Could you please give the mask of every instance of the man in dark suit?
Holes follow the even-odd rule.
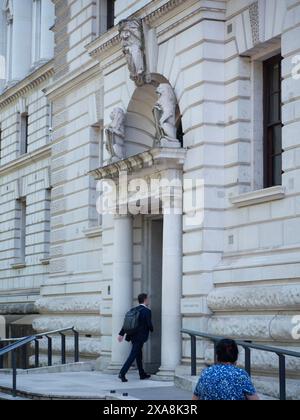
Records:
[[[135,360],[136,360],[139,373],[141,380],[149,379],[152,375],[148,375],[144,370],[143,365],[143,359],[142,352],[143,346],[148,340],[150,331],[153,332],[152,317],[151,311],[148,307],[149,303],[148,295],[144,293],[138,296],[140,314],[139,319],[139,325],[134,335],[130,336],[126,336],[126,341],[132,341],[132,349],[130,354],[128,358],[120,372],[119,377],[122,382],[128,382],[125,376]],[[123,329],[119,333],[118,341],[121,343],[124,339],[125,333]]]

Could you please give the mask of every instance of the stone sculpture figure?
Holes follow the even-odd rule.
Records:
[[[180,147],[180,143],[177,138],[176,117],[176,110],[177,102],[175,94],[171,86],[167,82],[159,85],[156,91],[159,97],[154,107],[153,112],[154,117],[156,125],[157,135],[157,142],[156,146],[163,147],[171,147],[178,148]]]
[[[140,20],[134,19],[129,19],[123,20],[119,23],[119,32],[121,39],[123,52],[126,58],[130,74],[130,78],[139,86],[144,84],[145,80],[145,62],[144,41],[144,37],[142,24]]]
[[[106,148],[110,156],[110,163],[113,163],[117,161],[121,160],[125,158],[125,111],[121,108],[115,108],[110,115],[111,121],[110,125],[106,128]]]

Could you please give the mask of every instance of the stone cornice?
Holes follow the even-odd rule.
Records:
[[[7,106],[26,94],[30,91],[34,89],[41,84],[52,77],[54,75],[54,71],[53,60],[51,60],[36,70],[21,81],[9,88],[0,95],[0,110]]]
[[[113,163],[109,165],[92,170],[88,174],[92,176],[97,180],[106,179],[113,179],[118,177],[121,172],[126,172],[130,174],[137,172],[145,168],[149,168],[153,167],[157,170],[158,165],[164,165],[166,169],[182,168],[186,153],[186,149],[172,148],[157,148],[148,150],[137,155],[131,156],[123,160]]]
[[[50,157],[51,153],[51,145],[49,144],[47,145],[42,147],[31,153],[26,154],[6,164],[7,165],[0,166],[0,176],[3,176],[10,172],[19,170],[23,167],[36,162],[42,159],[44,159]]]
[[[120,46],[121,39],[119,35],[117,25],[110,30],[86,46],[87,51],[89,52],[90,56],[94,58],[108,51],[117,46],[117,47]]]
[[[185,0],[153,0],[136,12],[128,17],[130,19],[140,19],[146,24],[153,27],[159,20],[177,8],[181,11],[185,6],[189,7],[193,6],[193,11],[184,16],[169,25],[166,25],[162,31],[158,35],[160,36],[168,32],[173,30],[181,23],[193,18],[197,14],[201,12],[211,12],[216,15],[212,19],[223,21],[225,20],[225,6],[222,6],[221,1],[218,7],[211,7],[201,1]],[[118,30],[117,24],[116,26],[86,46],[86,48],[91,57],[101,62],[101,68],[103,69],[109,65],[113,64],[123,56],[121,49],[121,41]],[[106,65],[102,62],[107,59],[108,59]],[[220,17],[220,13],[224,13],[224,16]]]

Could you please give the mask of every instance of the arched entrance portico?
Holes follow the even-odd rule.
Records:
[[[182,287],[182,175],[185,152],[178,141],[178,147],[158,147],[157,128],[152,111],[157,101],[157,88],[160,83],[155,81],[150,85],[145,85],[136,89],[128,108],[125,119],[125,158],[91,172],[96,179],[108,179],[116,184],[113,214],[114,224],[113,286],[112,309],[112,354],[109,369],[118,371],[128,355],[128,347],[117,343],[116,338],[120,330],[125,314],[133,304],[133,232],[134,218],[141,214],[144,225],[148,230],[147,237],[143,242],[144,252],[148,258],[143,270],[142,290],[148,292],[153,302],[152,307],[156,332],[146,348],[146,361],[155,371],[159,367],[158,376],[169,378],[174,376],[175,369],[181,362],[181,323],[180,306]],[[132,212],[132,204],[139,202],[139,212]],[[180,114],[178,108],[177,128],[180,133]],[[135,191],[128,192],[130,183],[136,185]]]

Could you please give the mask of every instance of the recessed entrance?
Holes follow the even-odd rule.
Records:
[[[162,294],[162,255],[163,233],[163,218],[144,218],[144,236],[143,240],[144,246],[144,259],[145,263],[143,272],[142,289],[148,292],[150,296],[153,322],[154,328],[154,332],[145,347],[144,354],[144,358],[146,369],[149,373],[157,373],[161,364],[161,330]]]

